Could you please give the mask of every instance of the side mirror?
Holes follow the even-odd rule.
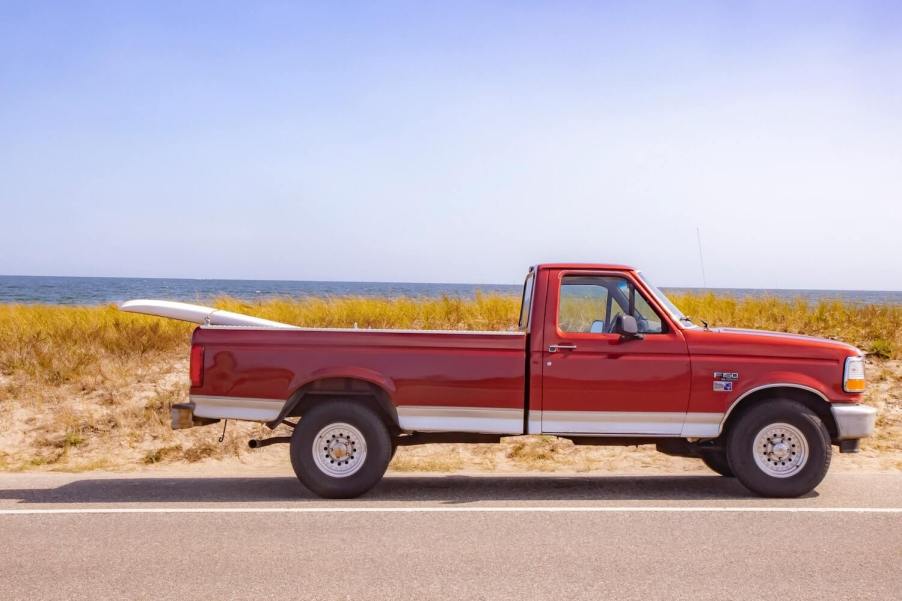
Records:
[[[619,334],[623,339],[640,339],[644,337],[639,331],[637,320],[632,315],[616,315],[612,328],[612,332]]]

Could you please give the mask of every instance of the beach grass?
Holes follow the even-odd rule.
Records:
[[[94,307],[0,304],[0,469],[83,469],[202,460],[242,455],[248,436],[264,434],[256,424],[231,425],[224,444],[216,444],[210,428],[170,431],[167,410],[172,403],[183,401],[187,394],[187,353],[193,324],[121,312],[111,305]],[[902,359],[902,305],[864,305],[825,301],[813,303],[766,298],[740,299],[709,294],[674,295],[675,303],[696,321],[705,320],[712,326],[750,327],[836,338],[868,351],[876,372],[866,400],[882,407],[887,418],[878,423],[878,437],[868,444],[887,452],[902,452],[897,440],[902,422],[899,394],[901,377],[898,359]],[[223,297],[211,303],[220,308],[307,327],[503,330],[516,329],[520,301],[519,297],[482,293],[474,298],[373,298],[357,297],[273,299],[252,302]],[[504,456],[486,449],[478,458],[469,451],[451,454],[468,459],[461,465],[485,464],[488,457],[546,468],[557,464],[546,457],[547,453],[515,443]],[[398,456],[398,469],[415,470],[418,465],[440,465],[444,460],[432,451],[406,451]],[[576,466],[583,450],[576,450],[567,465]]]
[[[709,293],[673,295],[671,299],[685,313],[699,323],[702,319],[712,326],[726,326],[770,330],[803,334],[840,340],[858,347],[870,355],[885,359],[902,357],[902,304],[858,304],[840,301],[821,301],[813,303],[800,298],[788,301],[770,297],[741,299]]]
[[[88,307],[0,304],[0,374],[35,379],[51,386],[75,382],[83,376],[96,374],[101,364],[112,359],[119,362],[185,349],[193,326],[177,321],[120,312],[113,306]],[[510,330],[516,328],[520,301],[518,297],[487,294],[472,299],[451,297],[429,298],[374,298],[358,297],[275,299],[251,302],[225,297],[212,301],[216,307],[301,326],[326,327],[475,330]],[[828,337],[845,341],[881,358],[902,357],[902,305],[860,305],[835,301],[813,303],[765,298],[738,299],[721,295],[675,295],[674,302],[696,321],[704,320],[712,326],[750,327]]]

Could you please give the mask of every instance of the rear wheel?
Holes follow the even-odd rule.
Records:
[[[362,404],[349,401],[338,400],[325,402],[306,411],[292,434],[290,449],[291,462],[297,476],[304,485],[319,496],[330,498],[349,498],[361,495],[378,483],[387,468],[392,452],[392,442],[386,425],[375,412]]]
[[[705,450],[700,453],[700,456],[705,465],[715,472],[725,477],[734,477],[734,474],[729,465],[727,458],[726,451],[722,450],[717,451],[711,450]]]
[[[729,465],[742,484],[759,495],[769,497],[797,497],[812,491],[825,477],[830,463],[832,450],[828,431],[818,416],[802,404],[795,401],[780,399],[763,403],[745,412],[732,427],[727,437],[727,457]]]

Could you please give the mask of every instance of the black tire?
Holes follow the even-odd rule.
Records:
[[[726,452],[722,450],[718,451],[710,450],[706,450],[700,452],[700,457],[706,466],[720,475],[726,477],[734,477],[734,474],[729,465]]]
[[[727,435],[727,457],[729,465],[739,481],[751,491],[761,496],[785,498],[802,496],[813,490],[825,477],[831,460],[832,450],[828,431],[818,416],[807,407],[795,401],[783,399],[774,399],[755,406],[743,413],[731,427]],[[793,440],[791,430],[788,436],[786,431],[772,439],[768,438],[764,428],[779,428],[778,424],[787,424],[804,440]],[[805,460],[797,467],[793,467],[797,450]],[[755,442],[760,433],[763,437],[761,448]],[[779,470],[786,470],[781,477],[773,475]]]
[[[291,436],[290,453],[292,466],[299,480],[314,493],[325,498],[352,498],[364,494],[380,481],[386,470],[392,454],[392,441],[385,423],[375,411],[360,403],[343,400],[335,400],[321,403],[306,411]],[[316,461],[335,463],[334,453],[345,453],[353,461],[353,443],[344,443],[343,435],[338,433],[338,449],[330,451],[324,446],[322,458],[314,458],[314,443],[324,429],[339,424],[345,424],[354,428],[362,437],[366,449],[361,462],[350,475],[336,477],[320,468]],[[326,468],[332,469],[327,463]]]

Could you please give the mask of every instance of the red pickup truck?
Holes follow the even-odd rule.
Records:
[[[630,445],[655,443],[661,452],[698,458],[722,476],[735,477],[750,490],[763,496],[792,497],[806,494],[821,482],[829,467],[833,444],[842,452],[857,452],[859,439],[873,433],[876,411],[859,403],[865,386],[864,359],[860,350],[840,342],[797,335],[696,325],[632,267],[604,264],[545,264],[530,268],[524,284],[518,331],[504,332],[328,329],[301,328],[207,308],[163,301],[128,301],[122,309],[202,322],[194,332],[190,360],[190,402],[171,407],[174,429],[232,419],[291,425],[293,435],[250,441],[253,446],[289,441],[292,466],[302,483],[322,497],[353,497],[364,493],[380,481],[398,445],[434,442],[485,442],[520,434],[554,434],[581,444]]]

